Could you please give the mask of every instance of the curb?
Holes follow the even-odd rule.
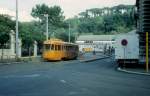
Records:
[[[132,74],[143,75],[150,76],[150,73],[146,73],[140,72],[130,71],[123,69],[122,70],[119,66],[117,69],[117,70],[123,72]]]
[[[84,60],[80,60],[80,62],[90,62],[103,59],[111,57],[112,56],[105,56],[107,57],[103,57],[94,59]]]
[[[3,62],[5,63],[0,63],[0,66],[7,65],[16,64],[23,63],[25,62],[9,62],[7,63]]]

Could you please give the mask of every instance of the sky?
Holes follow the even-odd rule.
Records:
[[[49,6],[58,5],[61,7],[64,13],[64,16],[67,18],[73,17],[79,13],[85,11],[86,9],[95,8],[111,7],[114,6],[121,4],[131,5],[135,5],[136,0],[18,0],[19,6],[19,21],[29,21],[33,20],[32,16],[30,15],[31,13],[32,8],[35,7],[36,4],[40,4],[44,3]],[[14,17],[15,19],[15,4],[16,0],[0,0],[0,14],[7,14]]]

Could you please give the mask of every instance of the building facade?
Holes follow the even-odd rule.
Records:
[[[103,51],[113,47],[113,46],[115,42],[115,36],[113,35],[81,35],[77,38],[76,42],[79,46],[79,51],[84,52],[91,52],[92,51],[103,52]]]
[[[146,56],[146,38],[145,40],[146,36],[146,32],[148,32],[149,34],[148,33],[148,38],[150,38],[150,9],[149,5],[150,7],[150,0],[136,0],[137,14],[136,13],[137,19],[136,17],[137,21],[137,32],[139,35],[139,56],[140,54],[139,58],[141,63],[145,64]],[[150,54],[149,55],[149,61],[150,59]],[[150,42],[147,43],[150,45],[150,43]],[[150,49],[150,47],[149,45],[149,48],[147,49]],[[148,53],[150,53],[150,50],[149,51]],[[147,41],[150,41],[150,39],[149,40]]]

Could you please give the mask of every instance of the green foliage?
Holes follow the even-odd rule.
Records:
[[[39,22],[23,22],[25,23],[21,23],[20,30],[20,34],[23,44],[24,47],[31,47],[29,46],[33,45],[34,41],[36,41],[40,44],[41,42],[42,44],[44,40],[44,36],[43,33],[42,33],[40,28],[38,24],[37,23]]]
[[[130,31],[134,29],[135,29],[135,24],[134,13],[134,9],[135,7],[131,5],[120,5],[109,8],[108,7],[102,8],[95,8],[89,9],[84,12],[79,13],[79,17],[78,19],[80,22],[77,29],[79,33],[85,33],[102,34],[107,34],[122,33]]]
[[[51,25],[57,26],[61,26],[64,19],[63,13],[60,7],[58,6],[56,6],[50,7],[44,4],[39,5],[41,4],[37,5],[35,6],[37,7],[33,8],[32,9],[31,15],[35,18],[36,18],[40,19],[42,23],[44,23],[46,18],[43,17],[45,16],[43,15],[48,14],[49,22],[50,24],[51,22]]]
[[[45,40],[43,39],[46,36],[44,35],[46,31],[46,16],[45,18],[44,14],[48,14],[49,26],[49,36],[50,38],[55,37],[62,39],[65,41],[66,41],[67,36],[66,32],[66,28],[68,28],[67,24],[64,22],[64,18],[65,18],[63,15],[62,9],[58,6],[54,6],[50,7],[44,4],[40,4],[42,5],[37,5],[33,8],[32,9],[31,15],[35,18],[39,19],[39,21],[35,23],[37,23],[37,26],[35,27],[39,27],[36,29],[38,29],[37,31],[42,33],[43,38],[42,39],[40,40]]]
[[[0,15],[0,44],[3,45],[9,41],[9,34],[11,30],[15,30],[15,22],[11,20],[11,18],[7,15]]]
[[[68,40],[69,34],[69,30],[67,30],[63,28],[56,30],[55,35],[55,37],[60,39],[66,42],[70,41]],[[71,42],[75,42],[74,41],[75,38],[72,30],[70,30],[70,34],[71,32],[70,36]]]

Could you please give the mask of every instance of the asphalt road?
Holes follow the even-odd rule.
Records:
[[[113,60],[114,59],[106,58],[108,59],[96,60],[98,61],[88,62],[84,63],[77,60],[73,61],[53,62],[30,63],[26,63],[7,65],[0,66],[0,96],[150,96],[150,76],[147,76],[131,74],[116,71],[116,65]]]

